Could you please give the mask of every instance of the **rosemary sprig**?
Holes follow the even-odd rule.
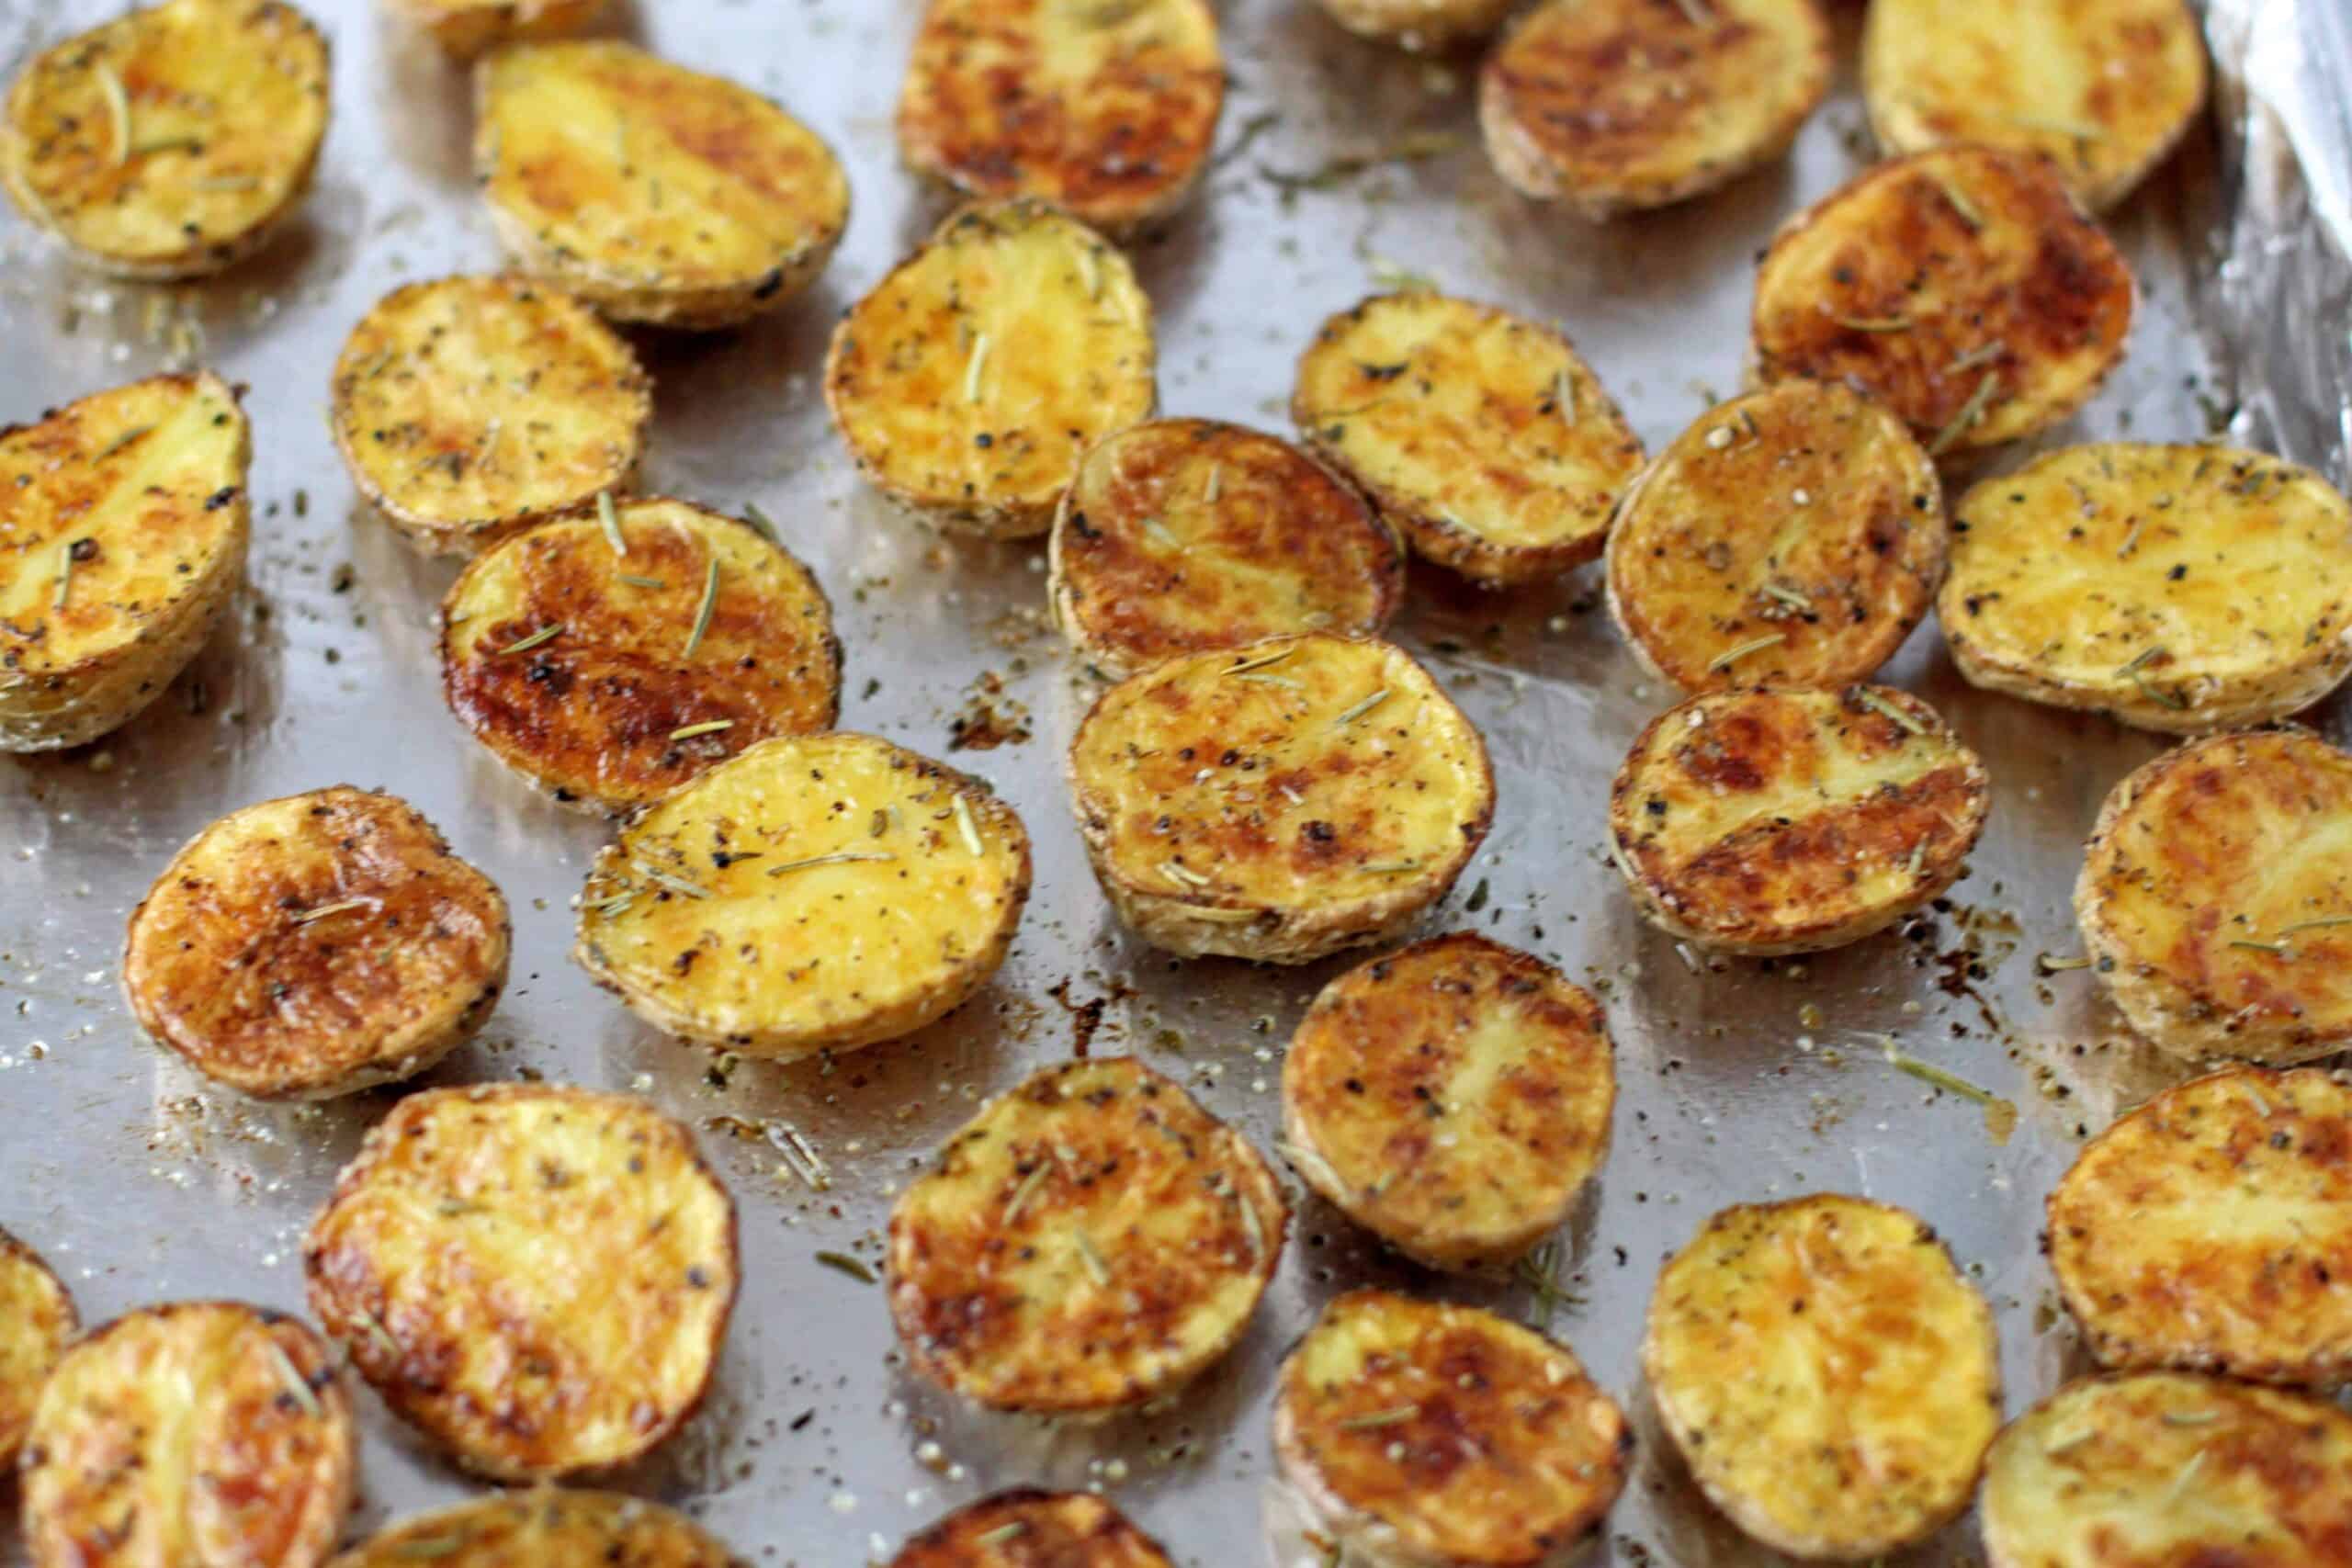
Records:
[[[1280,675],[1246,672],[1233,675],[1232,678],[1243,682],[1274,686],[1302,692],[1306,689],[1301,682],[1294,679]]]
[[[495,655],[501,657],[525,652],[547,643],[560,634],[564,628],[561,623],[552,623],[510,645],[495,650]]]
[[[695,883],[657,867],[640,858],[630,861],[632,868],[655,885],[694,898],[707,899],[711,897],[709,891]]]
[[[1331,722],[1330,728],[1342,729],[1384,704],[1392,694],[1390,689],[1384,687],[1348,707]]]
[[[718,586],[719,568],[718,555],[714,551],[707,556],[704,589],[694,624],[683,651],[683,658],[693,659],[707,633],[714,615]]]
[[[1905,1053],[1890,1042],[1883,1048],[1885,1060],[1899,1070],[1932,1086],[1963,1097],[1982,1106],[1993,1106],[2000,1097],[1945,1069]]]
[[[2352,915],[2339,915],[2313,919],[2294,922],[2279,928],[2276,934],[2282,938],[2305,931],[2339,928],[2352,925]]]
[[[1001,1217],[1000,1227],[1010,1227],[1052,1174],[1052,1161],[1041,1158],[1020,1181]]]
[[[766,874],[771,878],[803,869],[840,863],[894,862],[899,857],[893,852],[865,851],[840,851],[784,863],[767,869]]]
[[[1758,590],[1760,594],[1788,608],[1801,612],[1811,611],[1812,601],[1804,592],[1768,582]]]
[[[1866,686],[1859,686],[1853,689],[1857,700],[1894,723],[1912,736],[1920,736],[1926,733],[1925,727],[1897,705]]]
[[[1998,339],[1970,350],[1955,358],[1946,368],[1947,373],[1957,373],[1974,368],[1999,357],[2007,351],[2007,344]]]
[[[1276,665],[1295,656],[1298,649],[1298,645],[1291,644],[1273,652],[1245,660],[1227,667],[1222,673],[1230,676],[1259,671]]]
[[[743,511],[747,519],[773,543],[781,544],[780,531],[771,517],[757,503],[747,502],[743,503]]]
[[[1408,1423],[1417,1418],[1420,1413],[1418,1404],[1405,1404],[1373,1411],[1341,1419],[1338,1424],[1342,1430],[1374,1430]]]
[[[1936,434],[1928,448],[1930,457],[1940,457],[1982,420],[1998,389],[2000,378],[1997,371],[1987,370],[1955,417]]]
[[[667,587],[664,580],[626,573],[616,573],[616,581],[636,587],[650,590],[661,590]]]
[[[1706,672],[1714,673],[1726,670],[1746,657],[1787,641],[1785,634],[1774,633],[1738,645],[1719,655],[1706,666]]]
[[[616,558],[626,558],[628,552],[625,537],[620,527],[616,505],[609,491],[599,491],[596,500],[596,510],[599,524],[610,547]]]

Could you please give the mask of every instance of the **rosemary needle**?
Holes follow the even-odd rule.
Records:
[[[984,1531],[971,1539],[973,1546],[989,1548],[1005,1543],[1025,1533],[1029,1527],[1025,1521],[1016,1519]]]
[[[1372,711],[1386,701],[1391,694],[1390,689],[1384,687],[1347,708],[1332,721],[1331,728],[1343,728]]]
[[[735,720],[726,719],[707,721],[684,726],[670,732],[669,739],[678,740],[723,731],[733,728]]]
[[[1112,1278],[1108,1266],[1091,1237],[1082,1229],[1072,1233],[1074,1243],[1083,1263],[1097,1285],[1105,1286],[1111,1283]]]
[[[815,1261],[868,1285],[877,1282],[876,1277],[867,1266],[860,1260],[845,1253],[827,1250],[816,1252]]]
[[[765,874],[773,878],[796,871],[831,864],[893,862],[898,858],[896,854],[888,852],[841,851],[787,862],[767,869]]]
[[[297,925],[307,925],[337,914],[368,908],[367,899],[353,897],[334,902],[307,910],[294,919]]]
[[[960,835],[968,852],[976,857],[983,854],[985,846],[967,799],[959,793],[953,799],[954,814]]]
[[[315,1393],[282,1346],[274,1338],[266,1338],[264,1343],[276,1370],[288,1394],[300,1407],[304,1415],[315,1420],[324,1413]]]
[[[501,657],[526,651],[543,645],[560,634],[564,628],[560,623],[548,625],[515,642],[495,651]]]
[[[964,390],[966,402],[979,402],[982,393],[982,379],[989,355],[990,342],[989,335],[984,333],[978,335],[967,365]]]
[[[1246,660],[1227,667],[1224,673],[1227,675],[1236,675],[1266,669],[1292,658],[1297,652],[1297,644],[1292,644],[1271,653]]]
[[[1010,1227],[1051,1174],[1051,1161],[1040,1159],[1017,1186],[1001,1218],[1000,1225]]]
[[[691,632],[684,649],[683,657],[690,659],[695,657],[711,625],[718,595],[719,569],[718,557],[715,551],[708,556],[703,594]]]
[[[1418,1405],[1407,1404],[1374,1411],[1345,1418],[1338,1424],[1342,1429],[1354,1430],[1376,1429],[1406,1423],[1417,1418],[1420,1412]]]
[[[1998,389],[2000,378],[1997,371],[1988,369],[1956,416],[1938,433],[1928,449],[1930,457],[1940,457],[1981,421]]]
[[[1725,670],[1748,656],[1786,641],[1785,634],[1774,633],[1736,646],[1717,656],[1706,668],[1707,673],[1715,673]]]
[[[127,162],[132,147],[130,111],[127,94],[121,79],[110,64],[101,61],[96,67],[96,74],[107,108],[113,140],[113,152],[110,162],[119,167]]]
[[[665,581],[659,579],[625,573],[616,573],[616,581],[636,587],[650,590],[660,590],[666,587]]]
[[[73,542],[62,542],[59,548],[59,560],[51,603],[52,609],[61,610],[66,606],[70,595],[75,560]]]
[[[1869,688],[1859,686],[1853,689],[1857,699],[1911,735],[1918,736],[1926,734],[1925,727],[1897,705]]]
[[[596,507],[599,524],[616,557],[626,558],[628,553],[625,538],[620,528],[615,503],[609,491],[597,493]]]

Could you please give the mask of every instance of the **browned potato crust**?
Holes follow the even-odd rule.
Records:
[[[956,1510],[910,1539],[892,1561],[889,1568],[1174,1568],[1163,1550],[1109,1503],[1084,1493],[1057,1494],[1024,1488],[1001,1492]]]
[[[32,1419],[41,1385],[79,1327],[78,1314],[68,1291],[39,1255],[6,1230],[0,1228],[0,1473],[11,1465]]]
[[[730,1568],[733,1561],[725,1546],[680,1512],[628,1495],[543,1486],[527,1492],[485,1496],[401,1519],[335,1557],[329,1568],[411,1568],[423,1560],[447,1568]]]
[[[605,9],[605,0],[383,0],[389,10],[405,17],[426,32],[451,60],[469,61],[498,44],[560,38],[583,30]]]

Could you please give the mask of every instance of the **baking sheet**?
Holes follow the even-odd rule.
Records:
[[[251,801],[345,780],[406,795],[503,885],[515,909],[514,983],[482,1038],[423,1081],[546,1078],[640,1090],[698,1128],[741,1205],[746,1286],[708,1407],[624,1484],[684,1505],[758,1564],[845,1565],[881,1558],[944,1508],[1006,1483],[1102,1487],[1191,1564],[1263,1563],[1268,1393],[1279,1355],[1335,1291],[1375,1281],[1528,1313],[1524,1287],[1436,1279],[1380,1257],[1327,1207],[1307,1202],[1265,1308],[1234,1357],[1162,1412],[1083,1429],[968,1412],[904,1373],[878,1292],[814,1262],[829,1247],[872,1258],[892,1194],[981,1100],[1085,1040],[1169,1070],[1265,1145],[1275,1124],[1282,1042],[1336,961],[1297,973],[1169,961],[1124,937],[1091,882],[1069,821],[1059,758],[1095,689],[1044,619],[1043,548],[937,537],[888,509],[855,479],[826,423],[816,382],[831,322],[933,224],[943,207],[895,167],[888,120],[919,0],[667,0],[624,21],[661,52],[771,92],[831,140],[852,167],[855,213],[838,258],[808,297],[741,334],[640,339],[659,389],[647,487],[722,507],[758,502],[831,592],[847,650],[844,720],[982,773],[1023,813],[1036,841],[1037,890],[1012,961],[978,1002],[911,1041],[795,1069],[714,1059],[642,1028],[569,964],[570,901],[605,830],[527,795],[441,710],[430,616],[453,569],[415,559],[356,501],[324,430],[328,367],[350,323],[398,283],[494,264],[497,254],[467,175],[464,78],[358,0],[308,0],[334,39],[335,113],[318,186],[296,227],[254,264],[192,288],[108,284],[78,273],[12,219],[0,227],[0,417],[11,419],[164,366],[199,359],[252,386],[257,535],[238,617],[148,715],[95,748],[0,761],[0,1221],[50,1257],[94,1323],[158,1299],[222,1294],[300,1310],[300,1232],[391,1090],[312,1109],[258,1106],[211,1088],[139,1038],[116,992],[121,922],[169,852],[212,818]],[[1839,953],[1780,964],[1696,962],[1637,920],[1603,854],[1606,787],[1626,744],[1672,694],[1642,676],[1609,628],[1590,570],[1538,592],[1488,597],[1419,570],[1396,634],[1434,668],[1489,738],[1501,784],[1495,834],[1434,923],[1469,925],[1544,954],[1606,998],[1623,1078],[1612,1158],[1568,1231],[1558,1333],[1637,1415],[1643,1450],[1598,1562],[1724,1565],[1770,1562],[1708,1509],[1665,1452],[1635,1371],[1641,1320],[1657,1265],[1719,1205],[1820,1190],[1868,1193],[1927,1215],[1996,1304],[2013,1413],[2077,1364],[2036,1245],[2041,1196],[2086,1134],[2178,1073],[2129,1043],[2083,974],[2037,977],[2034,954],[2076,949],[2065,902],[2083,835],[2109,785],[2159,748],[2152,738],[1968,691],[1926,626],[1885,672],[1934,702],[1992,763],[1996,804],[1971,875],[1927,919]],[[1320,319],[1405,272],[1565,323],[1654,451],[1739,379],[1753,255],[1781,217],[1849,178],[1871,153],[1849,81],[1784,164],[1683,209],[1599,228],[1512,197],[1476,149],[1465,66],[1411,60],[1347,39],[1306,0],[1230,0],[1221,7],[1236,82],[1204,197],[1136,259],[1159,316],[1165,409],[1282,428],[1293,360]],[[2253,408],[2341,472],[2340,412],[2321,368],[2267,380],[2245,291],[2228,329],[2211,246],[2263,252],[2320,243],[2288,139],[2271,135],[2262,172],[2301,238],[2237,222],[2245,189],[2201,132],[2114,220],[2144,287],[2127,364],[2087,412],[2042,445],[2096,437],[2201,438]],[[366,1394],[363,1502],[353,1530],[472,1488]],[[111,9],[98,0],[0,0],[0,51],[15,64]],[[2015,1132],[1883,1064],[1879,1034],[2015,1102]],[[773,1140],[788,1123],[821,1150],[836,1185],[815,1194],[786,1172]],[[2331,0],[2217,0],[2213,23],[2289,24]],[[1955,1564],[1975,1555],[1968,1522],[1894,1562]],[[981,730],[1027,738],[951,754],[951,735],[987,708]]]

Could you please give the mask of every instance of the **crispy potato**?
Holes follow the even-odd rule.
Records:
[[[2192,1059],[2221,1055],[2285,1065],[2329,1055],[2352,1044],[2352,874],[2337,849],[2352,821],[2352,757],[2299,728],[2215,737],[2179,747],[2133,772],[2109,793],[2094,827],[2073,901],[2088,953],[2124,1018],[2152,1044]]]
[[[2206,55],[2194,13],[2181,0],[1872,0],[1861,46],[1863,86],[1870,119],[1880,144],[1894,153],[1911,153],[1959,141],[2049,156],[2081,199],[2097,210],[2120,202],[2173,149],[2202,107],[2207,88]]]
[[[473,1035],[493,1010],[507,976],[512,928],[504,897],[489,879],[453,852],[434,825],[396,796],[337,786],[247,807],[211,825],[177,852],[130,917],[121,979],[130,1007],[148,1034],[208,1077],[258,1098],[321,1099],[352,1092],[421,1073]]]
[[[249,533],[249,426],[232,388],[209,373],[159,376],[86,397],[30,424],[0,431],[0,750],[36,751],[82,745],[124,724],[147,706],[195,657],[242,581]]]
[[[2095,1355],[2109,1367],[2217,1371],[2261,1382],[2334,1384],[2352,1379],[2352,1310],[2337,1282],[2352,1276],[2352,1089],[2315,1068],[2281,1072],[2240,1066],[2176,1088],[2122,1119],[2086,1146],[2047,1199],[2048,1250],[2062,1292]]]
[[[0,182],[27,220],[62,239],[85,264],[119,276],[167,280],[217,273],[263,246],[310,187],[329,115],[330,74],[327,40],[304,15],[281,0],[170,0],[132,12],[46,50],[20,73],[9,93],[0,137]]]
[[[494,46],[504,43],[560,38],[583,30],[604,9],[604,0],[384,0],[387,9],[408,19],[427,33],[451,60],[469,62]]]
[[[1310,634],[1173,660],[1106,691],[1080,726],[1068,767],[1080,828],[1093,868],[1120,919],[1145,942],[1180,954],[1233,956],[1300,964],[1348,946],[1387,941],[1446,893],[1488,832],[1494,807],[1494,778],[1482,738],[1427,672],[1400,649],[1385,642]]]
[[[352,1410],[325,1344],[301,1322],[267,1309],[223,1302],[183,1302],[142,1309],[107,1324],[67,1349],[43,1385],[19,1461],[25,1543],[32,1568],[313,1568],[329,1555],[354,1494],[355,1437]]]
[[[1644,918],[1676,937],[1714,950],[1755,956],[1815,951],[1849,943],[1880,930],[1944,892],[1959,876],[1981,833],[1990,801],[1989,779],[1980,761],[1923,701],[1894,687],[1853,686],[1842,689],[1770,688],[1702,694],[1657,717],[1637,739],[1611,789],[1611,852]]]
[[[1299,364],[1291,410],[1307,444],[1362,484],[1418,554],[1488,586],[1504,587],[1553,578],[1600,555],[1612,509],[1643,464],[1643,446],[1593,373],[1562,333],[1528,319],[1423,289],[1372,298],[1326,321]]]
[[[5,1229],[0,1229],[0,1473],[11,1466],[32,1420],[41,1386],[79,1327],[78,1314],[69,1292],[41,1258]]]
[[[977,197],[1037,197],[1108,232],[1121,232],[1167,214],[1184,201],[1206,167],[1226,87],[1215,13],[1205,0],[929,0],[898,106],[897,134],[907,165]]]
[[[667,1506],[616,1493],[548,1487],[523,1493],[486,1496],[401,1519],[334,1558],[331,1568],[413,1568],[422,1560],[449,1568],[731,1568],[729,1551],[693,1520]]]
[[[1989,1307],[1960,1273],[1933,1230],[1907,1211],[1854,1197],[1820,1195],[1783,1202],[1736,1206],[1718,1213],[1663,1270],[1650,1310],[1642,1360],[1664,1424],[1703,1493],[1738,1527],[1768,1546],[1797,1556],[1863,1561],[1923,1540],[1966,1507],[2002,1416],[1997,1348]]]
[[[1414,51],[1435,51],[1493,32],[1502,22],[1517,0],[1320,0],[1325,11],[1350,31]]]
[[[1553,1563],[1599,1531],[1625,1479],[1634,1438],[1621,1411],[1568,1349],[1521,1325],[1476,1308],[1422,1302],[1387,1292],[1362,1289],[1333,1300],[1281,1369],[1274,1414],[1274,1442],[1283,1474],[1306,1499],[1341,1551],[1370,1562],[1522,1568]]]
[[[1023,1488],[1000,1492],[955,1511],[910,1539],[891,1561],[890,1568],[1174,1568],[1163,1550],[1109,1503],[1085,1493],[1053,1493]]]
[[[1136,425],[1105,438],[1086,454],[1058,508],[1049,550],[1049,589],[1057,620],[1071,641],[1100,671],[1121,676],[1174,655],[1250,643],[1270,636],[1319,629],[1354,636],[1378,633],[1400,605],[1405,591],[1405,554],[1395,533],[1353,487],[1289,444],[1255,431],[1205,420],[1168,420]]]
[[[1989,1568],[2341,1568],[2352,1551],[2352,1416],[2313,1399],[2206,1378],[2171,1373],[2087,1379],[2067,1386],[2006,1427],[1988,1456],[1981,1510]]]
[[[1758,269],[1752,342],[1758,378],[1767,384],[1795,377],[1850,383],[1881,398],[1927,440],[1931,457],[2012,441],[2052,425],[2083,405],[2121,357],[2134,302],[2131,272],[2110,241],[2081,212],[2047,161],[1966,146],[1904,157],[1871,169],[1781,227]]]
[[[312,1310],[389,1405],[481,1474],[505,1481],[557,1478],[620,1465],[649,1452],[680,1427],[704,1396],[738,1290],[735,1206],[682,1125],[636,1098],[530,1083],[424,1090],[403,1099],[368,1134],[307,1235],[303,1258]]]
[[[1562,200],[1590,218],[1664,206],[1716,187],[1783,153],[1828,91],[1834,58],[1831,29],[1815,0],[1549,0],[1522,17],[1487,60],[1480,76],[1479,118],[1489,159],[1504,180],[1533,198]]]
[[[2058,450],[1971,489],[1958,505],[1951,569],[1938,610],[1956,666],[1972,683],[2060,706],[2099,710],[2138,728],[2192,734],[2284,716],[2319,700],[2352,671],[2352,505],[2315,473],[2277,458],[2211,446],[2109,444]]]
[[[847,223],[850,190],[841,164],[821,138],[775,105],[732,82],[671,64],[626,43],[603,39],[516,45],[484,59],[477,73],[476,171],[502,243],[519,269],[559,285],[616,320],[698,330],[735,325],[791,299],[824,269]]]
[[[1617,1084],[1602,1012],[1591,996],[1537,958],[1473,933],[1455,931],[1372,960],[1325,987],[1296,1030],[1282,1070],[1285,1152],[1308,1187],[1408,1256],[1432,1268],[1456,1269],[1518,1257],[1559,1225],[1606,1154]]]
[[[1176,1084],[1127,1057],[1075,1061],[1044,1069],[989,1105],[944,1145],[933,1169],[907,1188],[889,1219],[888,1251],[889,1308],[910,1367],[988,1408],[1054,1414],[1100,1412],[1143,1404],[1176,1389],[1224,1356],[1243,1332],[1276,1268],[1289,1217],[1273,1173],[1248,1142],[1201,1108]]]
[[[648,1022],[674,1034],[753,1055],[787,1060],[899,1038],[952,1011],[987,983],[1002,962],[1026,902],[1032,875],[1029,838],[1017,814],[977,780],[870,736],[842,733],[764,740],[637,815],[593,864],[582,897],[574,959]]]
[[[441,651],[444,695],[451,710],[503,764],[561,805],[614,815],[650,803],[764,739],[828,730],[838,718],[842,655],[826,594],[803,564],[755,528],[680,501],[650,499],[616,502],[608,532],[597,510],[547,524],[479,555],[451,586],[444,604]]]
[[[931,240],[854,306],[834,331],[825,368],[825,395],[831,415],[862,473],[888,497],[945,526],[1006,537],[1045,532],[1083,453],[1101,437],[1148,417],[1158,398],[1151,307],[1125,256],[1091,230],[1040,203],[976,204],[947,219]]]
[[[1628,492],[1609,538],[1606,577],[1610,613],[1645,669],[1688,692],[1763,683],[1834,685],[1866,679],[1898,649],[1925,614],[1944,570],[1951,539],[1937,470],[1898,417],[1846,387],[1796,379],[1736,399],[1705,414],[1668,448]]]
[[[336,446],[360,491],[410,543],[427,555],[464,555],[627,484],[635,470],[652,409],[650,381],[627,342],[578,301],[548,286],[508,277],[462,276],[401,287],[378,303],[347,338],[334,372],[330,422]]]

